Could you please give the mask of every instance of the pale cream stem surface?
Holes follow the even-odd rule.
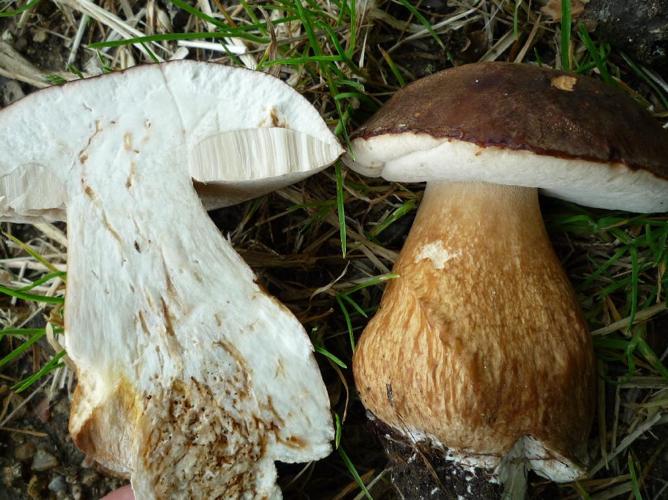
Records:
[[[388,284],[378,312],[362,335],[354,360],[355,379],[363,402],[379,419],[416,438],[426,437],[479,466],[496,467],[519,439],[528,436],[535,445],[523,447],[535,470],[558,481],[580,473],[576,465],[591,424],[594,401],[593,351],[590,339],[571,286],[553,250],[542,220],[536,189],[473,183],[428,183],[419,213],[393,271],[401,276]]]

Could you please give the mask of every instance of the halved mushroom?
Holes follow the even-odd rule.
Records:
[[[543,225],[538,202],[538,187],[546,194],[590,206],[641,212],[662,211],[668,209],[668,133],[623,92],[592,79],[527,65],[483,63],[446,70],[401,89],[355,136],[350,166],[362,173],[403,182],[428,181],[421,207],[394,270],[401,276],[388,285],[377,313],[362,334],[354,359],[355,379],[363,404],[380,420],[402,435],[404,441],[427,441],[441,458],[446,452],[453,461],[514,484],[519,461],[553,481],[570,481],[584,474],[585,448],[594,410],[594,362],[591,341],[571,286],[555,255]],[[436,492],[452,478],[431,479]]]
[[[253,273],[209,219],[190,178],[197,180],[210,206],[223,206],[304,179],[337,159],[342,149],[314,108],[290,87],[265,74],[213,64],[186,61],[140,67],[37,92],[0,112],[0,218],[24,222],[68,220],[68,262],[65,341],[68,354],[78,369],[78,382],[70,419],[70,431],[78,447],[105,467],[130,478],[137,498],[279,498],[274,461],[303,462],[327,456],[333,434],[328,398],[306,333],[293,314],[255,285]]]

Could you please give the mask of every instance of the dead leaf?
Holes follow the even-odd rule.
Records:
[[[550,22],[559,22],[561,19],[562,0],[548,0],[547,4],[540,9],[542,13],[548,16]],[[573,20],[575,20],[581,15],[584,10],[585,6],[588,2],[588,0],[571,0],[571,15]]]

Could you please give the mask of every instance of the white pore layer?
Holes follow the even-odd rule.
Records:
[[[352,149],[354,160],[349,156],[345,161],[353,169],[367,176],[381,176],[387,180],[403,182],[445,181],[460,182],[482,182],[540,188],[545,194],[587,206],[636,212],[660,212],[668,210],[668,180],[661,179],[644,170],[633,170],[620,163],[611,165],[578,159],[556,158],[523,150],[513,150],[496,147],[484,147],[468,142],[446,138],[435,138],[426,134],[405,133],[380,135],[367,140],[359,139],[354,140]]]
[[[220,183],[218,192],[208,194],[207,207],[228,205],[268,192],[304,178],[329,165],[343,151],[314,107],[290,87],[279,80],[263,73],[191,61],[176,61],[164,64],[146,65],[88,80],[81,80],[35,93],[0,111],[0,211],[0,219],[21,222],[65,220],[68,184],[77,178],[76,172],[88,144],[93,140],[99,141],[111,127],[132,121],[132,128],[127,129],[129,141],[134,133],[164,125],[167,132],[156,138],[168,148],[177,148],[186,154],[186,161],[181,165],[194,179],[204,183]],[[136,140],[127,147],[140,149]],[[226,201],[226,190],[231,192]]]

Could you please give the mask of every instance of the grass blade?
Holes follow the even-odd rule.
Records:
[[[12,388],[17,394],[27,389],[55,369],[64,365],[64,363],[60,360],[65,356],[66,352],[64,351],[60,351],[47,363],[39,370],[30,376],[14,385]]]
[[[93,43],[88,45],[89,48],[94,49],[110,47],[118,47],[128,45],[149,43],[152,42],[185,40],[214,39],[237,38],[243,39],[257,43],[267,43],[269,40],[242,32],[237,33],[221,32],[190,32],[188,33],[179,33],[159,34],[135,37],[119,40],[105,41]]]
[[[404,6],[422,25],[441,48],[446,49],[443,43],[436,33],[435,33],[431,24],[419,11],[416,7],[411,4],[408,0],[398,0],[400,4]]]
[[[46,333],[44,328],[7,328],[0,330],[0,340],[6,336],[13,336],[30,337],[34,335]],[[53,328],[54,334],[61,334],[64,330],[61,328]]]
[[[338,414],[339,413],[334,413],[335,421],[335,449],[338,449],[340,447],[340,443],[342,434],[342,425],[341,420]]]
[[[322,346],[315,346],[314,349],[317,352],[321,354],[343,369],[347,369],[348,367],[342,360],[335,355],[330,352]]]
[[[207,23],[213,24],[213,25],[222,30],[226,30],[228,28],[225,24],[214,18],[207,15],[198,9],[181,0],[169,0],[170,3],[194,16]]]
[[[264,63],[266,66],[283,65],[303,65],[312,62],[340,62],[344,60],[343,56],[337,55],[316,55],[312,56],[305,56],[271,60]]]
[[[6,356],[0,360],[0,368],[1,368],[10,363],[19,357],[27,351],[31,347],[46,335],[46,331],[44,329],[41,333],[37,333],[32,336],[26,341],[18,347],[12,351]]]
[[[51,304],[64,304],[64,297],[52,297],[48,296],[31,294],[0,285],[0,293],[23,300],[30,301],[46,303]]]
[[[356,468],[342,447],[339,447],[338,450],[340,456],[351,475],[360,487],[360,488],[368,500],[373,500],[373,498],[368,491]]]
[[[31,0],[23,6],[13,10],[8,10],[0,11],[0,18],[9,17],[14,17],[27,11],[36,6],[41,0]]]
[[[610,75],[607,65],[607,61],[601,54],[601,49],[596,47],[587,30],[586,26],[581,22],[578,27],[578,30],[580,38],[584,44],[593,60],[600,73],[602,80],[609,84],[613,84],[614,82]]]
[[[572,20],[571,7],[571,0],[561,0],[561,66],[564,71],[570,71],[571,69],[570,53],[571,41]]]
[[[342,299],[353,307],[359,314],[365,318],[369,318],[367,314],[361,306],[351,298],[350,299],[349,295],[346,293],[338,295],[342,298]]]
[[[347,250],[347,229],[345,217],[345,210],[344,203],[345,205],[344,188],[344,181],[341,168],[341,162],[337,161],[335,165],[337,209],[340,234],[342,257],[345,258]]]
[[[635,63],[629,56],[622,52],[621,55],[624,60],[637,76],[639,77],[648,85],[653,89],[665,108],[668,108],[668,98],[655,83],[649,78],[645,72],[642,67]]]
[[[357,0],[350,0],[350,5],[349,9],[350,15],[350,34],[348,48],[347,53],[350,60],[353,56],[354,55],[357,41],[356,37],[357,25],[357,13],[356,4]]]
[[[405,87],[406,83],[398,68],[394,62],[391,57],[386,51],[379,47],[381,53],[388,66],[398,82],[400,87]]]
[[[388,273],[376,276],[356,285],[345,292],[346,295],[349,295],[359,290],[373,286],[376,286],[389,280],[398,278],[401,275],[394,273]]]
[[[344,317],[344,318],[349,336],[349,339],[351,347],[351,351],[354,353],[356,346],[353,329],[352,322],[348,311],[343,301],[339,295],[336,296],[336,301],[340,308]]]
[[[514,9],[513,14],[513,33],[516,40],[519,38],[519,10],[522,3],[522,0],[516,0]]]
[[[20,292],[26,292],[35,288],[54,279],[59,278],[64,278],[66,275],[66,273],[61,271],[57,271],[45,275],[42,277],[36,280],[32,283],[17,290]]]
[[[635,500],[643,500],[640,490],[638,476],[636,471],[633,457],[631,453],[628,456],[628,461],[629,473],[631,480],[632,490]]]
[[[396,209],[384,220],[373,227],[373,229],[369,233],[370,238],[375,238],[382,232],[398,220],[415,209],[417,204],[414,199],[410,199]]]
[[[4,232],[3,231],[3,235],[9,239],[17,245],[23,250],[35,259],[46,267],[52,272],[60,272],[56,267],[34,250],[27,244],[23,242],[11,234]]]
[[[630,329],[630,325],[634,324],[638,306],[638,296],[639,274],[638,251],[635,246],[630,246],[629,249],[631,260],[631,310],[629,314],[629,331]]]

